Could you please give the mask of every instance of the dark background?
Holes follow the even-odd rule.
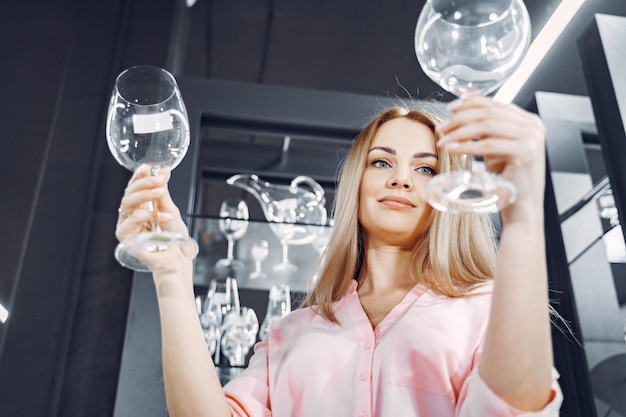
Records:
[[[130,173],[117,165],[106,149],[103,120],[113,80],[122,69],[139,63],[164,66],[176,74],[379,95],[421,98],[440,96],[438,87],[422,75],[413,52],[413,31],[422,2],[398,0],[377,1],[337,0],[201,0],[189,10],[176,0],[62,0],[22,2],[6,0],[0,6],[0,92],[0,237],[0,302],[10,310],[9,322],[0,325],[0,416],[112,416],[132,274],[118,265],[112,256],[118,203]],[[587,95],[575,40],[597,12],[626,16],[626,2],[611,0],[588,0],[570,27],[515,100],[521,106],[532,107],[535,90]],[[536,33],[559,2],[552,0],[526,0]]]

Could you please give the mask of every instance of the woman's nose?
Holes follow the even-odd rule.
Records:
[[[392,188],[402,188],[406,190],[411,190],[413,186],[412,178],[408,169],[396,169],[390,177],[388,182],[388,186]]]

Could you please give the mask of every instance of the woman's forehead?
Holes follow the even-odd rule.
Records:
[[[413,147],[427,147],[432,150],[435,150],[435,137],[430,127],[420,122],[405,118],[397,118],[389,121],[380,126],[374,137],[370,147],[382,144]]]

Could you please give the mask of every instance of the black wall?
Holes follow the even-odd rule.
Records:
[[[9,320],[0,326],[0,416],[112,416],[131,280],[130,272],[118,266],[112,255],[115,244],[114,231],[118,203],[130,173],[115,163],[106,146],[103,124],[109,94],[115,77],[122,69],[135,64],[153,64],[167,67],[174,2],[169,0],[38,0],[29,2],[3,1],[0,6],[0,92],[0,247],[0,302],[10,310]]]

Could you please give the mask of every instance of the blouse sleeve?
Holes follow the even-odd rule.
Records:
[[[481,377],[478,371],[478,367],[475,367],[463,385],[460,394],[456,413],[458,417],[479,417],[486,416],[509,417],[559,417],[559,410],[563,400],[562,393],[558,382],[559,373],[553,367],[552,374],[552,389],[551,398],[547,405],[539,411],[529,412],[520,411],[507,403],[493,392]]]
[[[264,341],[256,344],[254,350],[254,354],[250,359],[248,367],[238,376],[224,386],[224,390],[227,401],[235,417],[271,417],[268,381],[268,342]]]

